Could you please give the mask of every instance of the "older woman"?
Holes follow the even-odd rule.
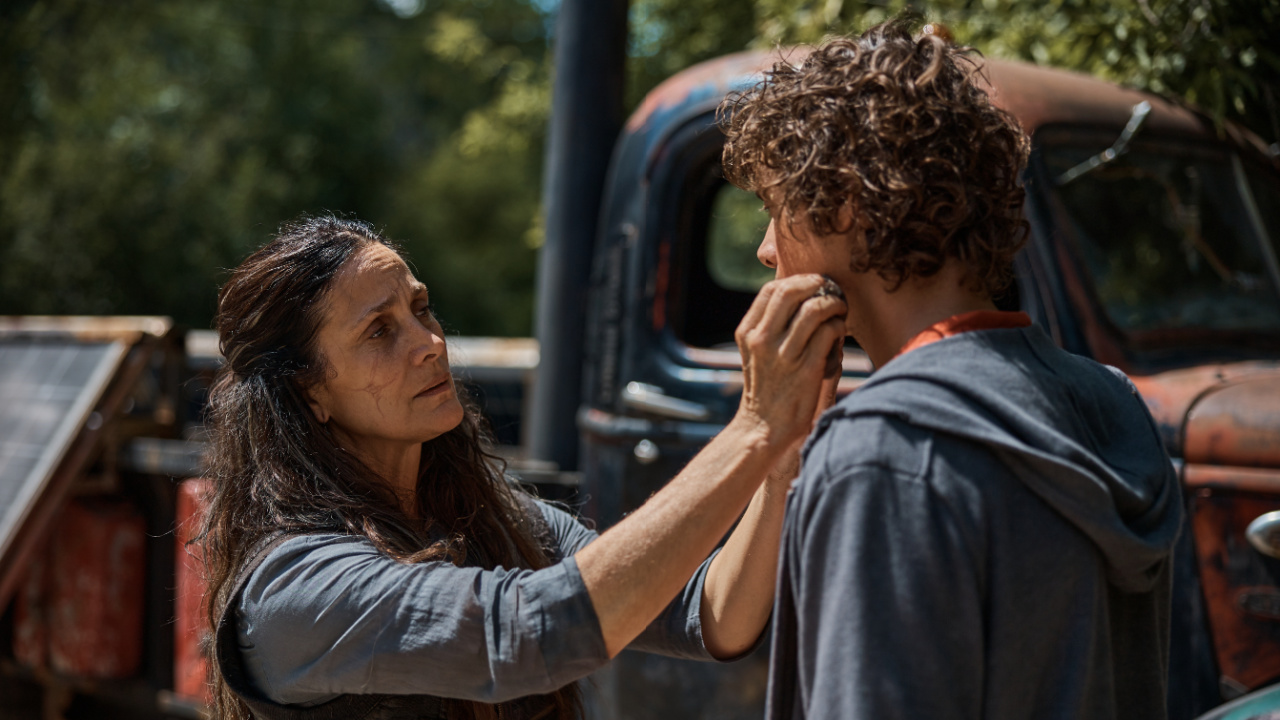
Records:
[[[296,221],[237,268],[220,293],[217,326],[226,362],[210,395],[212,503],[203,538],[210,579],[216,716],[231,718],[573,718],[580,712],[575,682],[627,647],[709,659],[729,659],[753,648],[770,614],[787,471],[819,403],[827,355],[843,334],[844,301],[816,294],[820,276],[793,277],[766,286],[738,330],[746,383],[735,419],[685,469],[645,505],[599,538],[564,512],[533,500],[507,483],[486,445],[477,414],[455,391],[442,330],[432,312],[428,293],[392,245],[364,223],[325,217]],[[720,552],[707,557],[740,514],[743,519]]]

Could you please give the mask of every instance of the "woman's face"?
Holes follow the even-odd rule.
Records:
[[[357,447],[377,451],[378,446],[410,445],[427,441],[457,427],[464,415],[451,378],[442,328],[429,309],[427,288],[414,277],[402,259],[385,245],[373,244],[360,251],[339,271],[329,292],[317,338],[317,348],[326,367],[325,380],[307,390],[310,404],[318,419],[345,436]]]

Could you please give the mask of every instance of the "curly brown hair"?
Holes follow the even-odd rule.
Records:
[[[854,244],[850,268],[857,272],[876,271],[895,290],[912,277],[931,277],[952,257],[966,264],[973,288],[996,296],[1011,284],[1013,257],[1025,241],[1027,225],[1020,210],[1025,196],[1019,180],[1030,146],[1017,120],[992,104],[977,78],[982,73],[971,48],[951,46],[939,31],[911,36],[919,16],[903,14],[868,30],[857,38],[834,37],[811,51],[799,66],[776,62],[761,82],[745,92],[731,94],[718,109],[727,138],[722,156],[726,177],[741,188],[776,197],[790,222],[803,221],[819,236],[854,232],[866,241]]]

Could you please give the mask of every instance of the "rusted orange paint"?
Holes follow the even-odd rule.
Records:
[[[738,81],[761,73],[783,59],[783,52],[789,62],[800,62],[810,52],[804,48],[789,48],[782,51],[777,50],[768,52],[752,51],[732,54],[697,64],[667,79],[649,92],[627,122],[626,132],[634,132],[644,126],[655,113],[682,103],[694,92],[705,89],[708,96],[722,97]]]
[[[47,669],[48,631],[49,623],[46,617],[47,608],[46,604],[48,567],[50,562],[49,543],[47,539],[36,548],[31,560],[26,566],[24,576],[18,584],[15,596],[13,654],[18,663],[31,669]]]
[[[189,479],[180,484],[177,498],[176,519],[174,657],[174,692],[182,697],[207,703],[211,700],[206,679],[207,662],[201,647],[205,636],[207,600],[203,569],[203,559],[198,546],[188,544],[197,534],[204,514],[207,510],[207,494],[211,486],[206,479]]]
[[[14,652],[24,664],[79,678],[118,679],[130,677],[138,671],[142,654],[145,577],[145,521],[139,512],[124,500],[76,500],[66,506],[52,526],[46,551],[38,562],[32,564],[19,603]]]
[[[1280,499],[1280,470],[1271,469],[1230,467],[1190,464],[1184,466],[1183,483],[1191,491],[1202,489],[1217,490],[1231,490],[1245,492],[1271,494]]]
[[[990,81],[990,92],[995,103],[1014,115],[1028,133],[1048,123],[1088,124],[1122,126],[1126,124],[1135,105],[1145,100],[1151,103],[1152,109],[1145,124],[1146,131],[1157,130],[1163,134],[1190,134],[1203,135],[1211,126],[1200,116],[1163,98],[1131,88],[1124,88],[1084,74],[1023,63],[992,60],[980,60]]]
[[[1278,591],[1269,563],[1277,562],[1265,558],[1250,545],[1243,534],[1248,523],[1261,514],[1280,509],[1280,497],[1203,488],[1196,492],[1192,500],[1192,522],[1200,575],[1215,652],[1222,675],[1249,689],[1253,689],[1280,678],[1280,620],[1246,610],[1249,597]]]
[[[1194,405],[1211,391],[1238,382],[1255,380],[1280,384],[1280,363],[1273,361],[1255,361],[1227,364],[1215,364],[1186,368],[1148,375],[1131,375],[1132,380],[1142,396],[1156,422],[1160,427],[1171,454],[1177,457],[1183,457],[1185,441],[1183,434],[1185,420]],[[1280,437],[1280,425],[1273,426],[1272,437]],[[1240,464],[1233,462],[1224,464]]]
[[[1193,405],[1187,416],[1184,441],[1184,457],[1187,462],[1260,467],[1280,467],[1280,378],[1256,378],[1217,386]]]

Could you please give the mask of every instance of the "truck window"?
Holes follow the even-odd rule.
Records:
[[[774,272],[760,263],[756,256],[756,251],[765,233],[770,218],[758,197],[751,193],[726,183],[717,191],[712,207],[708,231],[707,264],[712,279],[723,288],[743,292],[757,292],[765,282],[773,279]]]
[[[1280,203],[1280,185],[1274,173],[1251,167],[1225,146],[1147,139],[1136,142],[1122,159],[1052,189],[1051,211],[1061,216],[1053,222],[1072,244],[1087,283],[1112,325],[1124,335],[1177,344],[1179,337],[1237,334],[1280,336],[1280,265],[1277,261],[1277,207]],[[1042,155],[1051,179],[1107,147],[1107,133],[1057,132],[1043,138]]]

